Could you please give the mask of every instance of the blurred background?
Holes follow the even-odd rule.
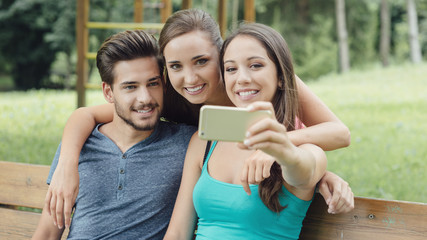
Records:
[[[205,10],[221,23],[224,37],[244,19],[247,13],[253,12],[253,20],[273,27],[284,36],[292,52],[296,72],[350,129],[352,133],[352,145],[347,148],[328,152],[329,169],[347,180],[357,196],[427,202],[427,86],[427,0],[226,0],[195,0],[191,1],[171,0],[90,0],[87,14],[90,22],[118,23],[135,23],[136,2],[140,2],[139,22],[161,24],[168,15],[164,8],[169,7],[169,14],[184,8],[186,4]],[[76,32],[77,0],[0,0],[0,160],[41,164],[50,164],[61,137],[66,120],[79,103],[76,89],[78,85]],[[100,79],[92,56],[88,56],[86,71],[87,77],[83,91],[85,100],[83,105],[92,105],[105,103],[99,88]],[[110,28],[88,29],[87,52],[95,52],[105,38],[126,28]],[[146,29],[158,36],[160,28]]]

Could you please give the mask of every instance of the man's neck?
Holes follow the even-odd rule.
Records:
[[[142,141],[147,138],[152,134],[154,130],[142,131],[137,130],[131,126],[125,123],[123,120],[119,119],[115,116],[112,122],[107,123],[100,127],[99,131],[105,135],[113,141],[120,149],[124,153],[130,148],[137,143]]]

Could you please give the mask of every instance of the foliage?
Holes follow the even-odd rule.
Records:
[[[76,1],[56,0],[0,0],[0,75],[12,75],[17,89],[24,89],[47,87],[72,87],[75,82],[75,27]],[[255,1],[257,21],[274,27],[285,37],[292,51],[297,73],[302,79],[315,79],[325,74],[337,71],[338,54],[334,0],[265,0]],[[351,68],[359,68],[379,61],[379,45],[378,41],[380,33],[379,16],[379,8],[380,0],[346,0],[347,27],[350,53]],[[405,0],[389,0],[391,15],[391,63],[403,63],[409,58],[408,29]],[[133,22],[133,0],[90,0],[90,21],[121,22]],[[419,37],[424,57],[427,60],[427,0],[416,0],[419,28]],[[105,37],[124,29],[90,29],[89,34],[89,52],[96,52]],[[144,22],[160,22],[159,0],[144,0]],[[193,7],[203,9],[217,19],[218,0],[193,1]],[[233,16],[232,5],[233,1],[229,1],[228,10],[229,29],[236,24],[231,23]],[[243,19],[244,1],[239,0],[238,19]],[[173,0],[173,12],[181,9],[182,0]],[[89,61],[89,74],[93,75],[94,61]]]
[[[40,88],[43,78],[45,78],[50,68],[50,64],[54,59],[54,55],[48,45],[44,44],[43,39],[43,35],[49,31],[49,26],[45,23],[51,21],[45,21],[42,16],[42,6],[40,2],[36,0],[28,1],[23,1],[19,0],[15,1],[7,0],[2,2],[0,10],[0,27],[2,30],[0,34],[0,47],[3,57],[7,58],[11,65],[11,73],[15,82],[15,86],[19,89]]]

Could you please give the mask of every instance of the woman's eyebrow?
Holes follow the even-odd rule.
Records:
[[[195,60],[206,56],[205,54],[200,54],[202,55],[198,55],[191,58],[191,60]]]

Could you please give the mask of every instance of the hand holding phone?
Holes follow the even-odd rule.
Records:
[[[206,140],[216,140],[232,142],[243,142],[247,129],[253,124],[261,119],[271,117],[272,115],[271,111],[264,110],[249,112],[246,108],[230,107],[206,105],[201,108],[200,113],[198,133],[200,138]]]

